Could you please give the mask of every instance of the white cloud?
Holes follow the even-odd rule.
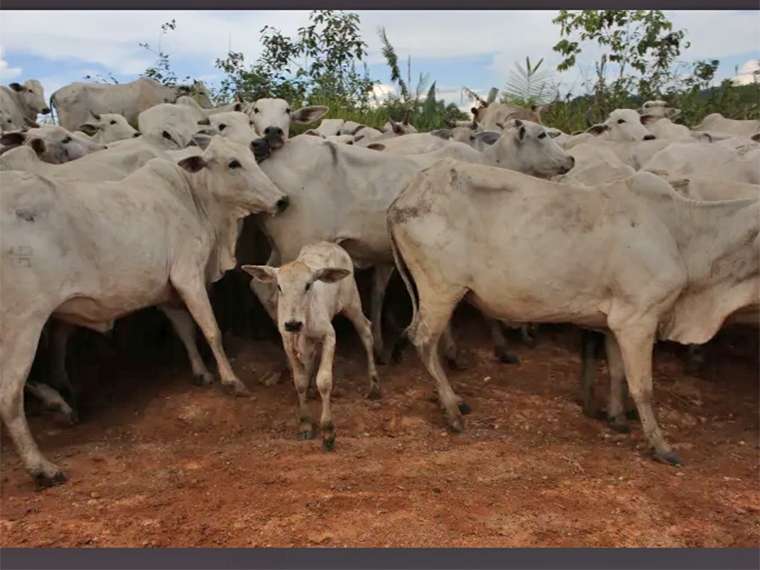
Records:
[[[20,76],[22,72],[22,68],[18,67],[10,67],[7,61],[3,57],[3,47],[4,46],[0,45],[0,80],[2,83],[6,83]]]
[[[739,70],[738,74],[734,79],[734,83],[738,85],[748,85],[760,81],[760,59],[754,59],[746,62]]]

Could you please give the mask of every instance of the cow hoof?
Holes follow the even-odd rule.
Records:
[[[450,431],[454,433],[462,433],[464,430],[464,418],[460,415],[456,415],[458,416],[453,418],[449,417],[448,424]]]
[[[638,413],[638,410],[636,408],[626,411],[625,415],[628,420],[633,421],[640,421],[640,417]]]
[[[223,391],[228,395],[232,397],[251,397],[251,392],[247,389],[243,383],[239,381],[229,382],[222,384]]]
[[[505,350],[496,350],[496,356],[499,361],[504,364],[510,364],[519,365],[520,361],[518,356]]]
[[[373,385],[368,393],[367,392],[366,398],[375,401],[380,399],[381,397],[381,391],[378,385]]]
[[[602,421],[606,419],[606,415],[602,409],[597,405],[592,403],[583,405],[582,412],[586,417],[596,420]]]
[[[321,426],[322,446],[325,451],[333,451],[335,443],[335,432],[334,427],[332,422],[328,422],[326,425]]]
[[[211,385],[215,379],[211,373],[204,373],[206,374],[194,375],[193,378],[193,382],[196,386],[203,387]]]
[[[626,434],[630,433],[630,428],[624,418],[619,416],[617,417],[609,418],[608,424],[611,429],[617,432],[622,434]]]
[[[673,451],[669,451],[661,454],[659,453],[654,453],[654,458],[656,461],[674,466],[682,466],[683,464],[678,455]]]
[[[447,357],[447,361],[448,367],[452,370],[461,371],[467,369],[467,364],[462,358],[457,356],[458,357]]]
[[[463,401],[461,401],[458,405],[459,410],[462,415],[466,415],[470,414],[472,410],[471,409],[467,403]]]
[[[314,435],[313,431],[310,429],[307,431],[300,431],[298,435],[298,438],[303,440],[307,440],[314,439]]]
[[[388,352],[375,350],[373,355],[375,360],[376,364],[381,365],[385,365],[389,364],[391,359],[387,353]]]
[[[66,482],[68,478],[62,471],[58,470],[51,476],[49,476],[41,472],[31,474],[38,489],[42,489],[49,488]]]

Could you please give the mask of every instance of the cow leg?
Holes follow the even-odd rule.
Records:
[[[67,373],[66,366],[66,362],[68,341],[76,326],[69,323],[55,319],[50,319],[50,370],[52,385],[59,390],[63,390],[68,392],[70,399],[75,408],[78,407],[78,393],[74,388]]]
[[[363,345],[367,354],[368,364],[368,373],[370,388],[366,397],[375,401],[381,397],[381,390],[379,384],[378,376],[375,364],[375,356],[373,352],[373,339],[372,324],[365,316],[362,310],[360,298],[358,290],[354,286],[353,299],[343,311],[343,313],[352,323],[361,339]]]
[[[491,336],[494,347],[494,354],[501,363],[512,364],[519,364],[519,359],[515,353],[509,351],[506,338],[503,327],[502,322],[497,319],[491,318],[487,318],[490,328]]]
[[[685,370],[688,374],[695,376],[699,374],[705,362],[705,358],[703,345],[689,344],[687,350]]]
[[[440,348],[445,356],[448,366],[453,370],[464,370],[468,367],[458,352],[454,339],[451,326],[451,322],[449,322],[443,331],[440,343]]]
[[[311,372],[313,365],[314,355],[309,356],[309,363],[306,367],[302,364],[292,351],[288,343],[285,343],[285,350],[292,372],[294,385],[297,393],[299,405],[299,432],[298,437],[301,439],[311,439],[314,437],[313,424],[313,419],[307,401],[307,393],[309,386]]]
[[[607,409],[607,415],[610,428],[620,433],[627,433],[630,431],[624,411],[623,389],[626,382],[625,377],[625,371],[620,348],[612,333],[605,333],[605,347],[607,358],[607,365],[610,378],[610,382]]]
[[[335,431],[331,411],[331,405],[330,398],[333,381],[333,365],[336,343],[336,339],[334,331],[331,326],[322,341],[322,349],[321,360],[316,380],[318,389],[322,400],[322,412],[320,422],[320,428],[323,448],[327,451],[333,450],[335,442]]]
[[[206,288],[200,276],[195,276],[188,279],[176,280],[172,277],[172,283],[184,302],[193,318],[203,333],[212,351],[216,361],[221,379],[221,384],[231,395],[238,396],[250,395],[244,384],[238,379],[233,371],[224,351],[221,340],[221,333],[215,319]]]
[[[384,348],[382,325],[383,305],[386,291],[391,277],[395,268],[393,265],[375,265],[373,272],[373,279],[371,293],[371,322],[374,348],[375,358],[379,364],[387,364],[390,359]]]
[[[44,383],[37,383],[29,381],[24,386],[25,390],[42,401],[44,407],[49,410],[57,412],[63,416],[68,424],[73,425],[78,422],[78,418],[77,414],[64,399],[58,391]]]
[[[651,404],[653,388],[652,383],[652,358],[655,333],[657,322],[650,323],[636,323],[635,327],[613,330],[623,361],[625,376],[627,380],[630,392],[635,402],[641,421],[643,431],[647,441],[654,451],[654,459],[674,465],[680,465],[681,461],[677,454],[673,451],[665,439],[657,423]]]
[[[449,293],[445,295],[435,291],[427,284],[425,277],[421,275],[416,279],[419,296],[419,309],[413,324],[410,328],[408,334],[418,353],[419,357],[434,380],[439,399],[445,411],[448,423],[453,430],[459,432],[464,429],[464,421],[462,416],[470,411],[469,406],[453,390],[446,376],[441,363],[438,349],[440,340],[451,319],[454,310],[465,291]]]
[[[533,324],[520,325],[521,338],[522,338],[524,344],[528,347],[532,348],[536,346],[538,341],[537,338],[537,332],[536,330],[537,326]]]
[[[31,369],[45,319],[41,319],[37,322],[11,322],[10,318],[4,317],[3,328],[11,332],[3,336],[0,352],[0,368],[3,374],[0,380],[0,415],[26,470],[40,487],[47,487],[66,481],[66,476],[56,465],[45,459],[34,440],[25,417],[23,396],[25,383]]]
[[[601,408],[599,400],[595,392],[594,378],[596,343],[596,333],[585,329],[581,329],[582,364],[581,377],[581,401],[584,415],[593,418],[598,418],[601,414]]]
[[[203,361],[197,347],[195,336],[195,323],[191,315],[184,308],[180,309],[160,305],[159,309],[164,313],[171,323],[175,331],[182,342],[186,350],[191,363],[195,383],[200,386],[206,386],[213,383],[214,378],[212,373],[208,370]]]

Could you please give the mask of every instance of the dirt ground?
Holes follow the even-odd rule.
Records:
[[[68,364],[87,389],[87,412],[80,424],[69,428],[27,406],[33,433],[45,455],[64,469],[70,481],[38,493],[20,463],[5,432],[2,439],[1,546],[56,547],[293,547],[297,546],[448,547],[757,547],[760,543],[758,344],[756,332],[722,333],[708,349],[709,363],[699,378],[683,373],[684,346],[658,345],[655,352],[655,409],[663,429],[685,464],[679,469],[650,460],[637,422],[628,435],[614,433],[604,423],[583,416],[576,401],[580,366],[578,329],[542,325],[537,348],[525,348],[514,336],[513,346],[523,362],[517,366],[496,363],[483,317],[464,308],[455,318],[455,334],[471,365],[466,370],[449,372],[453,387],[472,407],[464,434],[449,434],[434,395],[433,385],[411,348],[402,362],[379,367],[384,397],[376,404],[362,398],[367,384],[364,352],[351,326],[339,321],[334,407],[337,440],[334,452],[322,451],[319,439],[299,441],[296,395],[290,378],[270,387],[258,381],[278,360],[279,348],[271,342],[248,340],[228,344],[233,367],[255,396],[233,400],[215,387],[192,386],[189,364],[179,343],[142,359],[122,357],[86,336]],[[604,386],[605,364],[598,362],[598,382]],[[310,402],[318,418],[319,399]],[[80,348],[88,343],[96,358]]]

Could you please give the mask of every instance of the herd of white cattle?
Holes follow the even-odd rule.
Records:
[[[67,336],[76,325],[107,333],[118,318],[156,305],[168,318],[187,351],[197,382],[208,385],[214,378],[200,357],[195,338],[196,323],[213,351],[222,385],[236,396],[249,393],[228,362],[207,291],[233,268],[251,275],[249,295],[255,295],[278,326],[299,398],[300,436],[313,438],[314,426],[306,404],[306,391],[313,376],[322,399],[320,427],[324,448],[331,449],[336,438],[329,404],[336,337],[331,322],[336,313],[350,318],[360,336],[368,358],[369,398],[381,397],[375,360],[388,358],[381,327],[383,298],[394,269],[398,269],[412,299],[413,316],[400,341],[411,341],[435,383],[449,426],[460,431],[469,408],[448,382],[440,356],[457,363],[450,322],[455,306],[464,299],[487,315],[499,359],[513,363],[501,326],[525,327],[538,323],[569,323],[604,334],[611,383],[607,412],[611,426],[622,430],[634,410],[656,459],[681,464],[664,437],[651,407],[653,345],[658,339],[699,346],[736,321],[759,326],[760,290],[760,120],[730,120],[714,113],[693,129],[673,122],[679,112],[662,101],[649,101],[639,109],[616,109],[604,122],[572,135],[542,125],[542,109],[482,102],[473,119],[421,134],[405,119],[378,129],[340,119],[322,119],[329,109],[313,105],[295,110],[283,99],[242,100],[214,108],[202,84],[172,89],[145,78],[121,85],[74,83],[51,94],[49,107],[39,81],[0,87],[0,186],[2,269],[0,276],[0,415],[27,471],[41,487],[66,481],[64,473],[42,455],[32,436],[24,412],[24,389],[74,418],[74,411],[57,390],[75,393],[64,368]],[[252,220],[269,241],[272,252],[266,265],[246,264],[238,243],[244,221]],[[48,332],[52,362],[50,385],[27,381],[44,329]],[[354,269],[373,268],[370,320],[364,316],[354,278]],[[319,126],[293,137],[290,126],[320,121]],[[594,399],[588,372],[582,386],[587,407]],[[38,114],[56,115],[58,124],[38,125]],[[583,350],[586,372],[591,351]]]

